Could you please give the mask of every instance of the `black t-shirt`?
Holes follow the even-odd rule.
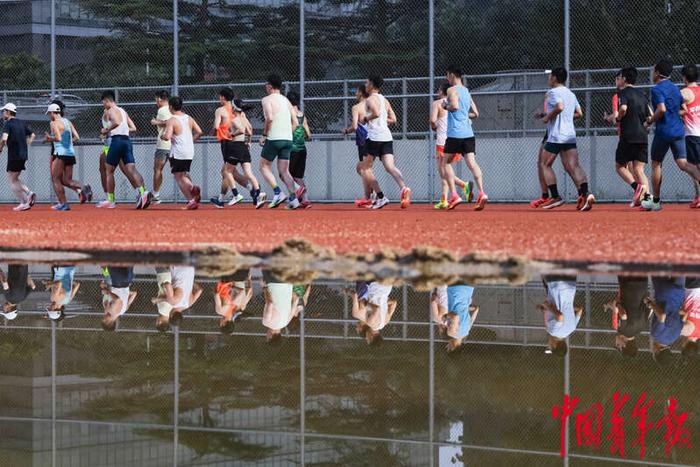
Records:
[[[634,337],[644,330],[648,329],[647,316],[648,313],[647,308],[643,303],[644,298],[648,296],[648,281],[646,277],[618,277],[620,293],[620,298],[621,306],[625,311],[627,315],[627,320],[620,320],[618,328],[618,332],[627,337]]]
[[[2,132],[4,134],[8,134],[7,146],[8,150],[8,160],[28,160],[28,149],[26,139],[33,133],[30,127],[26,125],[23,121],[16,118],[13,118],[5,122]]]
[[[647,131],[644,127],[644,122],[649,114],[648,103],[647,97],[642,90],[632,87],[628,87],[618,91],[618,102],[619,108],[626,104],[627,108],[626,113],[620,123],[620,139],[626,143],[635,144],[648,143]]]
[[[7,280],[9,287],[8,291],[3,289],[3,292],[5,298],[9,303],[18,304],[24,301],[32,290],[28,283],[28,265],[10,265],[8,268]]]

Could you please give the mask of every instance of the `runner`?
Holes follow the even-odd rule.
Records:
[[[381,284],[377,282],[358,282],[355,289],[348,291],[352,300],[352,316],[358,320],[356,331],[365,338],[368,345],[379,345],[382,341],[381,332],[391,320],[397,306],[397,301],[389,298],[392,290],[392,286]]]
[[[700,277],[687,277],[685,285],[685,298],[683,306],[684,326],[681,334],[684,338],[682,344],[682,354],[688,358],[696,358],[698,355],[698,340],[700,337]]]
[[[630,185],[634,193],[630,207],[639,207],[648,194],[648,181],[645,173],[645,169],[648,159],[648,137],[644,122],[652,114],[646,97],[643,92],[634,86],[638,75],[637,69],[633,67],[628,67],[620,70],[615,76],[618,108],[613,110],[612,114],[604,113],[604,118],[609,124],[619,124],[619,141],[615,156],[616,170],[624,182]],[[632,163],[632,172],[627,166]]]
[[[250,269],[236,271],[233,275],[222,277],[216,286],[214,296],[215,311],[220,316],[219,325],[220,332],[223,334],[232,334],[237,321],[243,318],[245,310],[253,295],[253,287]]]
[[[544,314],[544,323],[548,336],[548,349],[556,356],[564,357],[568,351],[567,339],[576,329],[584,309],[575,306],[574,302],[576,291],[576,276],[544,276],[543,282],[548,298],[536,308]]]
[[[110,146],[105,160],[106,164],[106,177],[107,199],[96,206],[99,208],[116,209],[114,190],[115,186],[114,172],[122,161],[124,164],[123,170],[138,194],[136,209],[148,209],[154,196],[145,189],[143,178],[136,168],[133,153],[132,143],[129,137],[129,132],[137,130],[126,112],[116,104],[114,92],[109,90],[102,93],[102,104],[106,111],[109,126],[101,130],[101,134],[111,138]]]
[[[394,179],[401,190],[401,209],[409,208],[411,199],[411,189],[407,187],[401,173],[394,163],[393,144],[393,137],[388,125],[396,123],[396,116],[390,103],[380,92],[384,81],[378,75],[370,75],[365,84],[368,96],[365,102],[365,114],[362,122],[367,124],[368,138],[365,146],[366,158],[373,163],[377,158],[381,161],[385,169]],[[384,195],[375,178],[371,186],[378,197],[371,206],[371,209],[380,209],[389,204],[389,200]]]
[[[1,316],[8,320],[14,320],[17,316],[18,305],[27,299],[28,295],[37,288],[32,278],[29,274],[29,268],[28,264],[8,265],[7,277],[0,268],[0,282],[2,286],[1,292],[5,298],[5,302],[2,307]]]
[[[549,200],[549,189],[545,178],[543,169],[544,161],[546,161],[546,153],[543,146],[547,143],[548,135],[546,130],[544,136],[538,149],[537,166],[538,176],[541,192],[541,197],[538,199],[530,202],[530,207],[535,209],[544,205]],[[543,108],[543,112],[535,114],[535,118],[541,118],[540,115],[547,113],[547,102],[545,97]],[[556,185],[556,176],[553,181]]]
[[[184,312],[193,306],[200,297],[203,291],[202,287],[195,282],[195,268],[190,266],[170,266],[171,283],[163,283],[164,296],[152,299],[152,302],[158,306],[159,315],[156,321],[156,329],[161,332],[167,332],[171,326],[179,326],[182,320]]]
[[[16,118],[17,108],[13,103],[7,103],[0,109],[3,113],[3,118],[5,122],[2,132],[2,138],[0,141],[0,154],[6,145],[8,149],[8,154],[7,171],[12,190],[17,198],[21,202],[12,210],[16,212],[29,210],[35,204],[36,196],[20,179],[21,172],[26,169],[26,163],[28,159],[28,147],[33,143],[35,135],[29,127],[21,120]]]
[[[231,129],[232,123],[236,117],[232,107],[232,102],[235,96],[233,91],[229,88],[222,88],[219,92],[219,101],[220,105],[215,112],[213,133],[220,142],[223,160],[221,172],[222,178],[221,190],[219,196],[209,200],[218,208],[224,208],[226,196],[230,188],[233,196],[227,205],[232,206],[241,202],[244,198],[238,191],[236,181],[243,186],[248,186],[248,179],[237,171],[236,166],[245,155],[239,144],[234,144],[234,137]],[[245,141],[245,133],[238,134],[238,142]]]
[[[201,189],[192,183],[189,173],[194,155],[194,142],[202,136],[202,130],[194,119],[182,111],[183,103],[182,98],[173,95],[169,100],[169,111],[172,116],[167,122],[160,139],[171,142],[170,159],[171,171],[179,188],[188,201],[185,209],[190,210],[197,209],[201,200]]]
[[[163,170],[167,161],[170,156],[171,142],[162,139],[167,121],[172,117],[169,107],[169,95],[168,91],[162,90],[156,92],[154,96],[157,109],[157,116],[151,120],[151,124],[157,128],[158,136],[156,143],[156,149],[154,154],[153,197],[152,204],[158,204],[162,203],[159,197],[163,179]]]
[[[267,270],[263,270],[263,291],[265,303],[263,313],[262,323],[267,328],[266,337],[266,342],[272,345],[277,345],[281,344],[282,332],[294,318],[296,318],[301,310],[298,306],[299,297],[294,292],[294,286],[290,283],[283,282]]]
[[[536,115],[547,125],[547,141],[544,146],[544,157],[540,159],[540,166],[549,189],[550,198],[540,206],[545,209],[553,209],[565,203],[559,194],[555,175],[552,166],[558,154],[560,155],[563,166],[578,188],[578,196],[576,210],[581,211],[587,211],[591,210],[595,201],[595,196],[589,192],[587,175],[579,164],[579,157],[576,145],[576,133],[574,123],[574,118],[581,118],[583,113],[576,97],[565,85],[569,74],[566,69],[560,67],[552,70],[549,77],[549,85],[552,89],[546,93],[546,108],[549,112]]]
[[[670,149],[678,167],[692,178],[694,183],[698,183],[700,179],[700,170],[696,165],[690,164],[686,158],[685,129],[680,115],[681,107],[684,102],[683,96],[676,86],[669,79],[674,67],[668,60],[661,60],[654,66],[653,77],[655,85],[651,91],[651,97],[654,114],[647,119],[645,126],[648,128],[655,123],[655,130],[651,150],[653,199],[645,200],[642,204],[642,209],[648,211],[658,211],[662,209],[661,200],[662,165],[667,153]]]
[[[263,147],[260,169],[264,178],[273,189],[275,195],[268,207],[275,208],[288,199],[287,209],[297,209],[300,205],[299,200],[296,199],[294,181],[289,171],[289,161],[292,147],[293,133],[299,125],[291,104],[281,93],[282,79],[277,75],[273,74],[268,76],[266,86],[267,96],[261,100],[265,119],[265,126],[260,143]],[[289,190],[289,195],[282,192],[278,186],[272,170],[272,162],[277,158],[277,168],[280,177]]]
[[[455,66],[449,66],[447,72],[447,79],[450,85],[443,103],[443,107],[448,113],[446,139],[444,147],[445,160],[444,171],[450,195],[446,209],[452,210],[463,201],[457,193],[454,170],[452,165],[457,159],[458,154],[462,155],[468,168],[472,173],[479,193],[476,201],[475,210],[479,211],[484,209],[488,201],[488,197],[483,188],[483,178],[481,170],[475,159],[475,139],[471,121],[480,115],[472,97],[462,81],[462,70]]]
[[[363,123],[366,109],[366,100],[368,96],[365,85],[361,83],[356,92],[356,103],[351,109],[352,119],[351,125],[341,132],[346,135],[353,133],[355,134],[355,141],[358,149],[359,161],[355,168],[362,180],[364,197],[355,201],[356,207],[370,207],[376,198],[376,194],[372,188],[377,182],[372,169],[372,160],[369,158],[365,158],[367,137],[368,136],[367,125]]]
[[[102,327],[104,331],[115,331],[116,329],[118,318],[126,313],[136,297],[137,292],[130,289],[134,281],[134,272],[133,267],[118,267],[108,266],[103,270],[104,280],[100,285],[104,314],[102,321]]]
[[[442,196],[439,203],[433,206],[436,209],[444,209],[448,208],[449,186],[445,167],[444,146],[447,138],[448,112],[444,109],[443,104],[450,86],[449,82],[443,82],[438,90],[438,98],[431,104],[431,114],[430,121],[432,129],[436,132],[436,157],[438,168],[438,172],[442,180]],[[471,181],[467,183],[455,176],[455,184],[464,190],[466,202],[471,202],[473,194]],[[455,162],[461,160],[461,154],[455,155]]]
[[[618,293],[614,300],[605,305],[605,309],[612,312],[612,326],[617,332],[615,338],[614,345],[625,357],[633,357],[638,353],[637,338],[641,332],[648,328],[645,300],[648,296],[648,280],[646,276],[634,277],[618,276]]]
[[[688,163],[694,165],[700,170],[700,87],[698,84],[698,71],[696,65],[692,64],[685,66],[682,71],[686,87],[681,91],[684,102],[681,111],[683,117],[685,128],[685,139]],[[700,208],[700,184],[697,180],[694,182],[695,194],[695,199],[690,203],[690,207],[695,209]]]
[[[448,342],[446,348],[449,354],[461,348],[476,319],[480,308],[472,303],[474,287],[463,284],[454,285],[437,287],[431,294],[431,313],[433,321],[437,324],[439,334],[448,336]]]
[[[44,285],[50,294],[50,303],[46,308],[48,318],[57,321],[62,321],[65,317],[65,307],[73,301],[79,289],[81,284],[74,280],[75,270],[75,266],[70,265],[66,266],[52,266],[51,271],[51,280],[44,281]]]
[[[55,211],[70,211],[70,206],[66,200],[64,186],[71,188],[78,194],[81,204],[92,200],[92,192],[89,185],[82,185],[77,181],[73,180],[73,168],[76,162],[75,153],[73,142],[79,140],[79,136],[72,123],[64,117],[64,111],[58,103],[51,103],[46,112],[50,119],[50,133],[45,133],[44,142],[51,142],[52,148],[51,174],[53,186],[59,202],[51,208]]]
[[[306,116],[299,108],[300,96],[295,92],[288,92],[287,97],[292,105],[293,111],[293,115],[297,118],[298,124],[293,133],[292,150],[290,157],[289,171],[295,183],[295,194],[300,203],[300,207],[305,208],[311,208],[311,203],[308,199],[307,192],[307,188],[304,181],[307,153],[305,142],[311,140],[311,133]]]
[[[651,320],[649,341],[654,360],[660,365],[666,365],[672,362],[671,346],[680,338],[684,324],[680,315],[680,311],[685,300],[685,277],[652,277],[652,284],[654,296],[653,300],[647,296],[645,303],[651,313]]]

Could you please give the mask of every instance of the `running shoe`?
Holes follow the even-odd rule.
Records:
[[[85,192],[84,188],[81,188],[80,192],[78,193],[79,199],[80,204],[84,204],[88,201],[86,192]]]
[[[191,192],[192,196],[198,205],[201,201],[201,189],[199,186],[193,185]]]
[[[287,195],[283,192],[279,192],[281,193],[275,195],[270,203],[268,204],[268,208],[272,209],[277,208],[280,204],[284,202],[288,199]]]
[[[155,205],[159,205],[163,202],[162,201],[159,197],[159,194],[157,197],[154,193],[152,204]]]
[[[255,208],[258,209],[262,208],[265,204],[267,199],[267,195],[265,192],[261,192],[258,196],[258,199]]]
[[[475,209],[476,211],[480,211],[484,209],[488,201],[488,197],[484,192],[480,192],[476,201]]]
[[[464,201],[455,193],[454,192],[450,198],[450,199],[446,208],[447,210],[451,210],[455,208],[458,204],[462,203]]]
[[[101,208],[112,209],[116,208],[116,203],[112,202],[108,200],[104,200],[102,201],[96,205],[97,208]]]
[[[140,197],[142,198],[141,205],[141,209],[145,210],[146,209],[152,204],[153,196],[151,192],[149,191],[145,191],[143,195]]]
[[[36,193],[30,191],[27,197],[28,197],[28,202],[26,203],[30,208],[33,207],[36,201]]]
[[[375,202],[368,208],[375,210],[381,209],[385,206],[389,204],[391,202],[385,197],[381,198],[379,198],[375,200]]]
[[[142,194],[138,194],[137,196],[136,203],[136,209],[138,210],[142,209],[143,205],[143,196]]]
[[[185,207],[186,210],[194,210],[198,209],[199,205],[199,204],[196,199],[197,198],[194,198],[188,202]]]
[[[589,193],[586,197],[583,205],[580,210],[581,211],[590,211],[595,203],[596,201],[595,196],[591,193]]]
[[[27,203],[21,203],[12,209],[16,212],[25,211],[31,209],[31,205]]]
[[[691,209],[700,209],[700,197],[696,197],[689,205]]]
[[[645,186],[639,184],[635,190],[632,202],[630,203],[630,207],[639,207],[646,191],[646,190]]]
[[[62,203],[64,204],[57,203],[51,207],[52,210],[59,211],[70,211],[71,209],[68,203]]]
[[[653,199],[649,198],[642,201],[640,210],[645,211],[658,211],[662,210],[661,202],[654,202]]]
[[[300,202],[300,207],[303,209],[309,209],[312,207],[312,203],[308,200],[303,200],[305,201]]]
[[[408,187],[404,187],[401,191],[401,200],[400,204],[402,209],[406,209],[406,208],[410,207],[411,201],[411,189]]]
[[[244,197],[244,196],[239,193],[240,194],[235,195],[227,204],[229,205],[227,206],[233,206],[243,201]]]
[[[302,184],[296,189],[295,194],[296,198],[298,199],[302,199],[303,196],[306,192],[306,188],[304,184]]]
[[[579,195],[577,199],[577,201],[576,210],[579,211],[581,210],[585,203],[585,197],[581,195]]]
[[[475,193],[473,181],[467,181],[463,189],[465,195],[465,199],[467,203],[471,203],[473,201]]]
[[[443,210],[447,209],[448,204],[446,200],[441,200],[441,201],[434,205],[434,209],[439,210]]]
[[[373,203],[373,201],[367,199],[363,197],[363,198],[354,201],[357,208],[367,207],[371,206]]]
[[[291,210],[295,210],[299,208],[300,206],[300,204],[297,198],[294,198],[287,203],[286,209]]]
[[[550,197],[545,203],[540,206],[544,209],[553,209],[557,207],[561,206],[565,203],[564,202],[560,197]]]
[[[217,197],[212,197],[211,199],[210,197],[210,202],[216,207],[221,209],[224,208],[225,204],[223,201],[222,201]]]
[[[546,203],[549,198],[540,198],[536,200],[530,202],[530,207],[536,209],[540,207],[545,203]]]

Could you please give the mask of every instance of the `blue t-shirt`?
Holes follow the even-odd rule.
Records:
[[[564,86],[558,86],[549,90],[546,95],[546,107],[548,112],[554,109],[559,103],[563,104],[564,108],[554,119],[548,122],[547,127],[548,142],[558,144],[576,144],[576,131],[574,121],[574,115],[579,103],[574,93]]]
[[[459,109],[448,112],[447,137],[452,138],[464,139],[473,137],[474,135],[470,119],[469,118],[469,112],[471,105],[471,97],[467,88],[463,86],[457,86],[456,88],[459,98]]]
[[[650,332],[655,341],[663,345],[670,346],[679,338],[683,327],[683,322],[679,312],[685,300],[685,278],[675,278],[653,277],[652,282],[654,293],[654,299],[657,305],[663,309],[666,315],[665,320],[662,324],[654,314],[652,315]]]
[[[3,134],[8,134],[7,144],[8,152],[8,160],[28,160],[28,149],[26,140],[32,133],[32,131],[23,121],[13,117],[12,119],[5,121],[2,131]]]
[[[677,86],[666,79],[660,82],[651,89],[651,96],[653,111],[656,112],[658,104],[665,103],[666,111],[662,118],[656,122],[655,135],[666,141],[670,141],[683,138],[685,134],[684,125],[679,114],[680,108],[683,102],[683,98],[681,93]]]
[[[546,312],[545,316],[546,328],[549,335],[560,339],[564,339],[571,335],[575,330],[580,320],[580,315],[576,315],[574,304],[576,292],[576,279],[572,280],[564,280],[546,281],[548,300],[555,305],[562,315],[563,319],[558,321],[555,315],[549,311]]]
[[[456,314],[459,318],[459,327],[457,335],[449,337],[457,338],[461,338],[465,337],[469,334],[472,324],[471,316],[469,312],[469,306],[471,305],[474,287],[466,285],[454,285],[447,287],[448,305],[448,312]]]

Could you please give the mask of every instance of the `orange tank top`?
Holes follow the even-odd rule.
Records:
[[[229,117],[228,121],[218,126],[216,130],[216,136],[218,141],[228,140],[232,140],[232,137],[230,135],[230,129],[232,122],[234,118],[233,112],[230,106],[226,106],[225,108]]]

